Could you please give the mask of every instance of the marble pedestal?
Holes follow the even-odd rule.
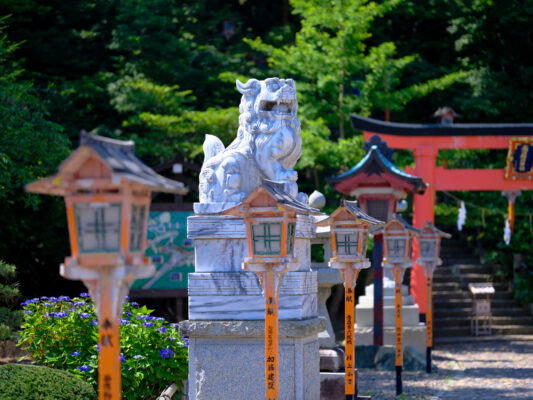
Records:
[[[413,346],[424,355],[426,351],[426,338],[427,333],[425,324],[419,322],[419,307],[415,304],[414,297],[408,294],[408,286],[402,285],[402,311],[403,333],[403,346]],[[373,345],[373,285],[370,285],[365,288],[365,295],[359,298],[359,303],[356,307],[355,341],[356,345]],[[394,282],[385,278],[383,284],[384,300],[383,298],[384,309],[383,313],[384,317],[384,345],[395,345],[395,325],[394,302]]]
[[[236,400],[265,399],[264,324],[265,301],[256,274],[242,271],[242,263],[248,252],[244,219],[236,217],[215,215],[196,215],[188,218],[188,237],[195,240],[195,273],[189,274],[189,321],[183,321],[180,325],[184,333],[190,337],[189,358],[189,400]],[[310,240],[315,234],[314,218],[299,215],[296,227],[295,254],[298,260],[285,275],[279,298],[280,338],[280,398],[294,400],[318,400],[320,387],[318,340],[318,332],[325,328],[325,323],[317,316],[317,273],[310,270]]]

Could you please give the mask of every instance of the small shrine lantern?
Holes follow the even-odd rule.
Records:
[[[249,254],[245,259],[242,265],[243,269],[254,272],[258,275],[265,301],[265,382],[267,399],[279,400],[279,341],[278,302],[279,292],[284,275],[297,260],[294,255],[295,249],[295,239],[297,214],[321,214],[320,211],[298,201],[289,195],[284,189],[284,184],[272,181],[264,180],[261,185],[254,190],[239,204],[224,211],[223,214],[244,217]]]
[[[440,257],[440,244],[442,238],[451,238],[451,235],[438,229],[431,223],[431,222],[427,221],[417,235],[420,248],[420,256],[415,262],[424,268],[426,279],[427,307],[426,312],[427,344],[426,353],[426,371],[431,374],[432,368],[432,356],[431,356],[433,340],[433,308],[432,295],[433,275],[435,267],[442,264]]]
[[[134,142],[130,141],[125,142],[88,134],[84,131],[80,135],[80,147],[61,164],[57,174],[29,184],[25,187],[28,192],[65,196],[67,218],[72,256],[66,259],[65,266],[78,265],[89,268],[127,264],[149,264],[144,255],[146,244],[147,221],[152,191],[161,191],[185,194],[187,191],[181,182],[172,181],[161,176],[141,162],[134,154]]]
[[[430,221],[426,221],[425,225],[421,228],[421,232],[417,235],[420,246],[420,256],[416,262],[418,264],[423,266],[430,265],[433,267],[441,265],[442,261],[440,258],[440,246],[442,238],[451,238],[451,235],[438,229]]]
[[[246,226],[248,249],[249,256],[244,260],[243,268],[254,272],[260,265],[297,263],[297,260],[294,255],[297,214],[320,214],[320,211],[298,201],[285,192],[282,183],[264,180],[263,185],[258,187],[243,200],[241,204],[224,211],[224,215],[230,215],[244,217]]]
[[[27,185],[25,189],[29,192],[64,196],[65,200],[72,257],[67,257],[59,272],[67,279],[82,280],[89,290],[99,321],[99,355],[98,382],[100,399],[119,400],[121,396],[120,353],[120,321],[123,302],[134,279],[150,277],[154,272],[154,267],[144,255],[146,244],[147,222],[152,191],[172,192],[182,194],[187,192],[182,183],[169,180],[158,174],[134,156],[134,141],[124,142],[81,132],[80,145],[59,167],[58,173]]]
[[[359,272],[362,269],[370,267],[370,263],[366,257],[366,253],[369,230],[370,226],[380,225],[384,223],[369,216],[356,206],[356,202],[343,200],[340,207],[335,210],[328,219],[321,221],[319,225],[330,225],[333,255],[329,262],[329,267],[340,270],[344,282],[345,290],[345,392],[347,399],[357,398],[357,393],[355,373],[355,346],[354,339],[355,307],[355,299],[354,290]]]
[[[336,264],[361,264],[361,267],[368,267],[370,264],[366,257],[366,250],[370,226],[383,224],[385,223],[370,216],[356,206],[356,202],[352,201],[342,200],[341,206],[334,211],[329,218],[319,224],[331,224],[331,233],[333,253],[333,257],[330,261],[330,266],[334,269]]]
[[[413,227],[399,216],[394,216],[385,225],[382,230],[383,231],[384,249],[383,266],[392,270],[395,284],[395,306],[396,332],[396,395],[400,395],[402,391],[403,346],[402,341],[403,332],[402,327],[402,282],[404,273],[407,268],[412,266],[411,255],[412,240],[415,235],[421,231]]]

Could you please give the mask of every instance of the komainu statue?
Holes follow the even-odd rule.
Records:
[[[295,198],[305,202],[307,196],[303,193],[298,194],[297,173],[293,168],[301,154],[300,123],[297,116],[298,107],[294,80],[290,79],[269,78],[263,81],[251,79],[244,84],[237,80],[237,88],[242,95],[240,106],[239,128],[236,138],[226,149],[218,137],[207,135],[203,146],[205,157],[200,176],[200,203],[239,202],[265,179],[284,183],[285,190]]]

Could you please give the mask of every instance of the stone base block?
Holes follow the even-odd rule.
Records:
[[[340,348],[335,348],[331,349],[320,349],[320,372],[337,372],[343,370],[345,365],[345,356],[344,351]]]
[[[426,354],[426,345],[427,337],[426,326],[420,323],[416,326],[404,326],[403,331],[403,346],[413,346],[422,354]],[[356,345],[373,345],[373,327],[360,327],[356,325],[355,328],[355,341]],[[384,345],[395,345],[395,327],[390,327],[384,326]]]
[[[367,306],[357,305],[355,309],[355,320],[357,325],[361,327],[373,327],[374,321],[373,310],[373,306]],[[402,316],[403,326],[418,326],[419,322],[419,309],[418,305],[402,305]],[[384,305],[383,310],[383,320],[384,326],[395,326],[395,310],[394,306],[390,306]]]
[[[346,400],[345,389],[345,372],[320,372],[320,400]],[[357,370],[355,376],[356,382],[357,386]]]
[[[265,380],[264,321],[182,321],[180,325],[181,334],[189,337],[189,400],[264,400],[266,391]],[[279,324],[279,374],[280,400],[318,400],[320,391],[318,333],[325,328],[325,322],[321,317],[301,321],[289,320],[281,320]]]

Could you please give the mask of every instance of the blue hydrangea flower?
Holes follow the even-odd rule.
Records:
[[[77,301],[73,303],[74,305],[75,306],[80,307],[86,305],[86,303],[81,301]]]
[[[166,327],[158,327],[157,329],[160,333],[164,333],[168,331],[168,328]]]
[[[170,327],[174,328],[178,328],[179,327],[179,323],[170,323]]]
[[[134,301],[130,303],[132,306],[138,306],[136,307],[140,306],[140,304]]]
[[[185,344],[183,345],[188,347],[189,345],[189,339],[188,339],[184,337],[182,337],[182,339],[184,342]]]
[[[40,299],[43,300],[48,300],[48,297],[46,296],[41,296]]]
[[[78,366],[78,370],[85,372],[86,372],[90,371],[90,367],[87,365],[83,365],[79,367]]]
[[[70,354],[72,356],[79,356],[81,354],[80,351],[75,351]]]
[[[33,311],[29,310],[25,310],[24,313],[25,314],[33,314]]]
[[[124,324],[126,325],[131,323],[130,322],[130,321],[126,319],[120,319],[119,322],[121,325]]]
[[[93,319],[90,325],[91,326],[98,326],[98,321],[94,319]]]
[[[144,357],[141,355],[134,355],[133,358],[136,359],[140,359]]]
[[[139,315],[135,317],[137,318],[135,319],[139,320],[143,320],[147,319],[145,315]]]
[[[120,362],[122,362],[126,361],[126,359],[122,354],[119,356]]]
[[[178,340],[174,337],[171,336],[167,338],[170,340],[173,341]]]
[[[129,310],[128,312],[125,313],[130,317],[132,316],[132,314]]]
[[[47,307],[51,307],[52,305],[52,303],[46,302],[47,303],[43,303],[43,306]]]
[[[53,313],[53,316],[57,318],[64,318],[69,316],[69,314],[65,312],[55,312],[57,313]]]
[[[85,292],[84,292],[80,294],[80,297],[85,298],[90,296],[89,293]]]
[[[69,302],[70,301],[70,297],[66,296],[59,296],[57,300],[60,301],[65,301]]]
[[[166,349],[159,350],[161,358],[169,358],[173,356],[174,354],[173,350],[172,350],[168,348]]]
[[[79,316],[80,317],[84,319],[89,318],[91,315],[88,313],[80,313]],[[93,322],[95,321],[97,320],[93,320]]]
[[[49,297],[48,301],[49,300],[51,302],[56,302],[59,300],[55,297]]]
[[[97,351],[100,352],[101,348],[100,344],[97,344]]]
[[[145,322],[144,321],[143,326],[147,327],[151,327],[154,326],[154,323],[150,322]]]

